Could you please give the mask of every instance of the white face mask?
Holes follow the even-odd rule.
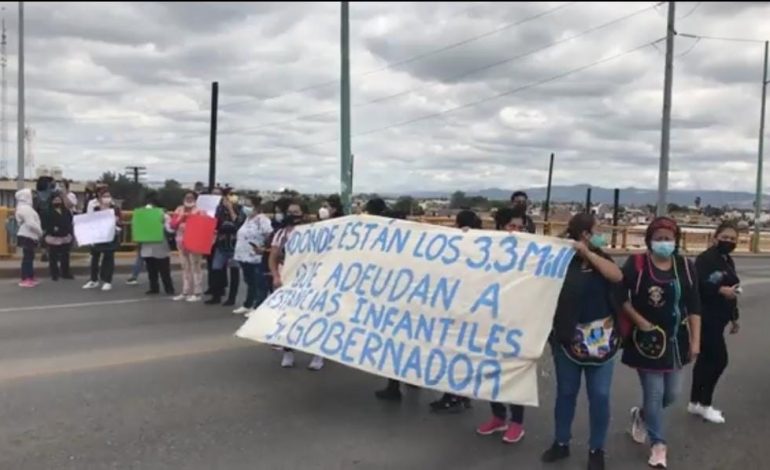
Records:
[[[184,207],[187,208],[193,208],[195,206],[195,202],[189,201],[185,201],[184,203]]]
[[[112,198],[110,197],[103,197],[101,200],[102,204],[105,205],[110,205],[112,202]]]
[[[322,207],[321,207],[318,212],[318,216],[320,220],[326,220],[330,218],[330,212],[328,208]]]
[[[275,214],[275,220],[279,223],[281,223],[282,222],[284,218],[284,214],[279,212]]]

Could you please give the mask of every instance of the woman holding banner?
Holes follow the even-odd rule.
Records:
[[[175,301],[199,302],[202,298],[202,278],[201,255],[187,251],[184,247],[183,240],[188,217],[201,213],[196,206],[198,195],[195,191],[187,191],[184,196],[183,204],[176,209],[170,221],[170,228],[175,233],[176,241],[180,262],[182,268],[183,288],[181,294],[172,299]]]
[[[175,294],[170,272],[170,249],[167,237],[164,236],[162,241],[157,243],[141,243],[140,248],[140,254],[147,268],[148,277],[150,288],[146,293],[148,295],[156,295],[160,293],[159,277],[163,284],[165,294],[172,296]],[[158,214],[158,219],[156,223],[162,223],[164,235],[170,230],[170,218],[164,212],[161,219],[161,214]],[[153,194],[147,198],[147,209],[156,209],[159,205],[157,196]]]
[[[680,390],[683,366],[696,358],[700,351],[700,300],[698,290],[698,278],[695,268],[690,261],[678,253],[681,231],[676,222],[669,217],[659,217],[652,221],[646,230],[645,241],[648,249],[646,253],[630,257],[623,268],[624,285],[630,293],[629,300],[624,303],[624,310],[633,325],[622,356],[623,363],[637,370],[643,394],[643,407],[631,409],[631,435],[636,442],[642,444],[648,442],[651,446],[649,465],[655,468],[667,468],[667,447],[665,438],[664,419],[664,410],[674,403]]]
[[[606,244],[605,237],[598,232],[598,223],[593,215],[583,213],[573,217],[568,224],[566,236],[575,241],[576,255],[569,265],[558,301],[554,318],[553,328],[549,341],[552,347],[556,375],[557,393],[555,408],[555,433],[553,445],[543,454],[542,459],[546,464],[568,458],[572,424],[583,375],[586,379],[586,390],[589,402],[590,428],[588,470],[604,470],[604,449],[610,421],[610,393],[615,357],[620,348],[621,339],[616,326],[618,317],[622,310],[620,281],[624,278],[622,272],[610,257],[601,250]]]
[[[282,272],[283,262],[285,258],[285,246],[291,234],[296,226],[302,224],[305,218],[305,212],[299,202],[291,202],[288,206],[284,221],[285,225],[283,229],[278,230],[273,238],[268,262],[273,281],[273,286],[276,290],[282,287]],[[294,365],[294,353],[292,349],[288,348],[284,348],[284,352],[282,358],[281,367],[286,368],[292,368]],[[308,366],[309,370],[317,371],[323,368],[324,362],[322,356],[314,356]]]
[[[55,193],[51,201],[51,206],[44,223],[45,233],[45,239],[49,254],[49,262],[50,274],[53,281],[58,281],[60,277],[64,279],[74,279],[70,271],[70,252],[73,239],[73,215],[64,199],[67,197],[60,193]]]
[[[493,415],[491,419],[478,426],[476,430],[477,434],[484,436],[492,435],[498,432],[503,432],[503,442],[511,444],[517,443],[523,439],[525,432],[523,427],[524,407],[520,405],[510,404],[506,407],[503,403],[491,402],[490,407]],[[525,207],[516,206],[512,208],[502,208],[495,215],[496,229],[511,232],[528,232],[528,218]]]
[[[116,229],[115,237],[112,242],[100,243],[96,244],[91,247],[91,264],[90,281],[83,286],[83,289],[95,289],[99,287],[101,282],[101,291],[110,291],[112,288],[112,280],[114,272],[114,265],[115,253],[120,244],[120,235],[122,223],[120,211],[113,203],[112,196],[108,189],[102,188],[98,201],[90,207],[89,212],[104,211],[114,210]]]

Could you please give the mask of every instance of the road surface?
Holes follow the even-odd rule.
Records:
[[[79,290],[81,284],[46,283],[34,290],[21,290],[9,281],[1,281],[0,296],[0,470],[174,469],[211,470],[265,469],[482,470],[543,468],[538,456],[551,443],[554,382],[550,361],[544,356],[541,371],[541,407],[526,409],[526,438],[517,445],[503,445],[498,437],[476,437],[474,427],[489,416],[487,405],[480,402],[463,414],[444,416],[429,413],[427,405],[437,393],[410,389],[401,404],[377,402],[371,393],[383,384],[382,379],[332,363],[316,374],[303,369],[281,370],[279,354],[267,347],[232,337],[243,320],[223,308],[172,302],[167,299],[145,299],[142,288],[119,285],[110,293]],[[770,262],[759,259],[740,259],[738,268],[744,279],[743,332],[729,341],[731,363],[718,391],[716,404],[724,410],[727,425],[709,425],[685,414],[686,394],[670,415],[670,468],[691,470],[766,468],[770,460],[769,427],[770,368],[768,364],[770,324]],[[640,400],[636,376],[621,364],[617,366],[612,399],[613,415],[608,446],[608,469],[636,469],[646,467],[646,450],[632,444],[626,434],[628,409]],[[571,459],[550,469],[585,469],[587,430],[585,398],[581,395]],[[301,354],[297,363],[303,367],[310,358]]]

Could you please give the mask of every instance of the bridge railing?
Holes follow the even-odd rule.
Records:
[[[600,230],[607,235],[609,247],[620,251],[633,251],[645,249],[643,229],[624,225],[620,226],[602,225]],[[15,227],[14,210],[0,206],[0,257],[10,256],[16,252]],[[704,250],[710,245],[713,232],[709,231],[701,231],[695,232],[684,230],[682,244],[684,251],[693,254]],[[120,235],[121,239],[120,251],[131,251],[137,246],[132,240],[131,222],[132,218],[132,211],[122,211],[123,230]],[[536,221],[537,233],[547,235],[558,236],[564,232],[567,224],[563,222],[548,222]],[[409,218],[419,222],[450,227],[454,225],[454,217],[443,217],[419,216]],[[753,233],[740,233],[736,252],[749,252],[753,238]],[[760,252],[766,253],[770,252],[770,234],[763,234],[760,238]],[[482,218],[484,229],[494,229],[494,222],[492,218]]]

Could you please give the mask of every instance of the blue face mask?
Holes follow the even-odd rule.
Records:
[[[253,213],[254,209],[253,207],[245,206],[242,209],[246,217],[250,217]]]
[[[676,246],[674,241],[653,241],[651,244],[651,249],[654,254],[658,256],[663,258],[667,258],[673,255],[674,251],[676,250]]]
[[[598,249],[600,249],[606,246],[607,242],[606,238],[604,234],[593,234],[589,241],[589,244]]]

